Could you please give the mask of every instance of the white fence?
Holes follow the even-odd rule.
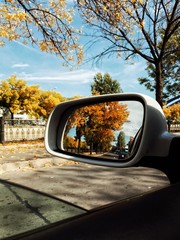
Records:
[[[5,142],[12,141],[30,140],[32,140],[44,138],[45,126],[28,126],[20,127],[6,126],[5,124],[4,131],[4,138]]]
[[[180,132],[180,122],[177,122],[170,124],[169,129],[169,131],[174,133],[179,132]]]
[[[31,140],[40,139],[44,138],[45,128],[45,124],[43,125],[39,125],[37,121],[33,121],[27,120],[28,121],[22,120],[24,121],[16,120],[15,119],[12,123],[12,120],[6,120],[6,124],[4,124],[4,129],[2,132],[2,126],[0,126],[1,128],[1,140],[3,139],[3,141],[8,142],[12,141]],[[169,123],[168,125],[168,129],[170,132],[179,133],[180,131],[180,124],[179,122],[175,122],[173,123]],[[2,137],[3,134],[3,138]]]

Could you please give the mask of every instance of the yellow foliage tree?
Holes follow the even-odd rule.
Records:
[[[75,141],[72,137],[68,136],[64,139],[64,148],[68,150],[71,149],[71,150],[77,148],[77,146],[75,145],[77,145]]]
[[[176,103],[178,104],[175,104],[166,108],[164,106],[163,110],[165,115],[168,120],[175,121],[180,121],[180,103]]]
[[[33,115],[34,110],[38,107],[39,97],[39,87],[37,86],[27,86],[26,81],[19,79],[14,75],[13,75],[7,79],[2,81],[0,87],[0,106],[5,112],[6,110],[10,111],[12,120],[15,113],[24,113],[28,114]]]
[[[99,149],[103,151],[110,149],[111,143],[114,139],[114,131],[120,130],[122,126],[127,120],[129,114],[127,110],[127,106],[118,102],[107,102],[105,103],[101,103],[88,106],[80,108],[76,110],[72,114],[68,121],[66,132],[67,135],[71,128],[76,128],[76,137],[79,143],[78,149],[81,143],[81,137],[84,136],[86,142],[90,147],[90,151],[92,154],[92,148],[96,149],[96,151]]]
[[[43,51],[50,53],[54,53],[61,57],[67,62],[75,60],[80,63],[83,57],[82,48],[78,43],[78,37],[79,31],[74,29],[71,25],[74,10],[67,8],[66,0],[54,0],[40,1],[28,0],[2,0],[0,4],[0,44],[2,47],[5,43],[5,39],[12,40],[16,40],[20,41],[25,44],[32,44],[37,46]]]
[[[78,142],[72,137],[68,136],[67,135],[65,139],[64,137],[64,148],[69,151],[76,151],[74,150],[78,149]],[[86,149],[88,148],[86,144],[86,143],[81,141],[80,145],[81,149]]]
[[[48,90],[50,91],[42,91],[40,92],[40,96],[39,101],[38,108],[35,109],[35,111],[38,117],[43,117],[41,118],[47,119],[51,112],[54,107],[59,103],[65,101],[65,98],[59,93],[52,91]]]

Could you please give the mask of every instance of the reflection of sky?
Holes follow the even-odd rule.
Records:
[[[125,101],[127,102],[122,102],[127,105],[127,108],[129,112],[128,122],[124,123],[124,124],[121,130],[116,132],[116,134],[114,135],[118,136],[119,132],[122,131],[125,133],[125,137],[126,143],[128,143],[130,139],[131,135],[132,136],[134,137],[137,132],[142,125],[144,110],[143,111],[143,106],[140,102],[136,101]]]

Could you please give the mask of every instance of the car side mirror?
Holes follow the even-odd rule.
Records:
[[[57,105],[50,116],[46,127],[45,140],[45,145],[48,152],[56,156],[71,160],[88,163],[108,166],[125,167],[132,166],[138,162],[142,157],[151,155],[154,156],[168,155],[169,141],[166,141],[167,126],[166,121],[161,108],[155,100],[147,96],[138,94],[110,94],[86,98],[65,102]]]

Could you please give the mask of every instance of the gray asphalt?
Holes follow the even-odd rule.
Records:
[[[131,197],[163,187],[169,183],[165,175],[158,171],[152,169],[142,168],[135,168],[121,169],[101,167],[83,164],[75,164],[71,163],[58,166],[49,166],[33,169],[27,169],[4,173],[0,175],[0,178],[6,180],[14,182],[49,194],[73,203],[84,208],[89,209],[95,208],[100,206]]]
[[[162,172],[148,168],[132,168],[122,169],[96,166],[73,162],[51,156],[46,152],[42,143],[38,144],[23,144],[7,146],[0,146],[0,178],[6,180],[26,186],[49,194],[73,203],[87,209],[91,209],[94,208],[117,201],[142,194],[146,192],[161,188],[169,183],[168,179]]]

